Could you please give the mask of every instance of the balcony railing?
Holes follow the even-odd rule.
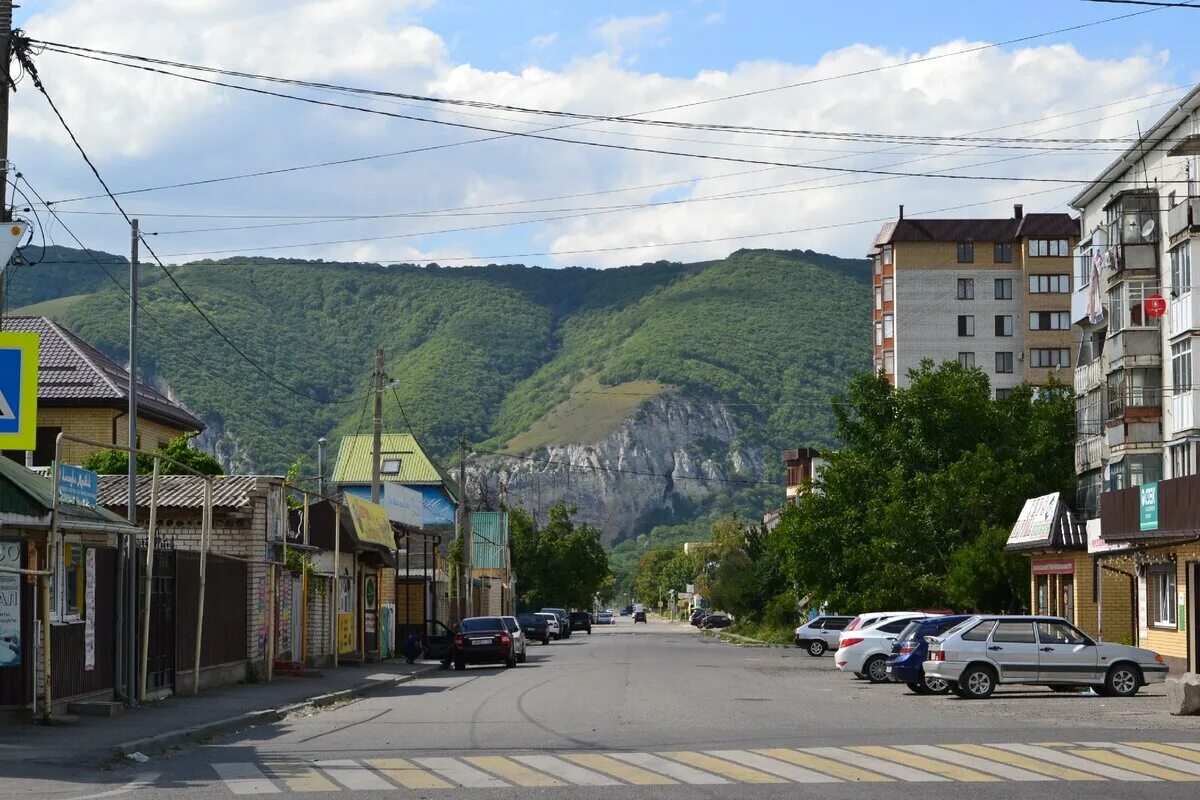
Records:
[[[1169,414],[1167,429],[1174,435],[1195,428],[1197,420],[1196,408],[1200,393],[1195,390],[1178,390],[1170,393]]]
[[[1163,393],[1162,388],[1157,386],[1141,386],[1131,385],[1127,383],[1108,386],[1108,419],[1116,419],[1123,416],[1126,412],[1153,412],[1149,415],[1156,415],[1161,413]],[[1137,416],[1147,416],[1147,413],[1141,413]]]
[[[1103,382],[1104,374],[1101,368],[1101,361],[1097,359],[1079,366],[1074,370],[1074,390],[1077,395],[1084,395],[1092,389],[1097,387]]]
[[[1189,197],[1168,211],[1168,236],[1173,237],[1178,234],[1187,232],[1196,227],[1200,227],[1200,197]]]
[[[1101,467],[1102,445],[1103,438],[1099,436],[1090,436],[1086,438],[1077,440],[1075,444],[1075,466],[1077,474]]]

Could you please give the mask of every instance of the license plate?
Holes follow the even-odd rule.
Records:
[[[493,640],[489,638],[484,639],[471,639],[470,642],[475,645],[491,644]]]

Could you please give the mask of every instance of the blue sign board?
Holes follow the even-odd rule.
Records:
[[[88,507],[96,507],[97,501],[98,477],[96,473],[77,467],[69,465],[59,465],[59,497],[60,501]]]

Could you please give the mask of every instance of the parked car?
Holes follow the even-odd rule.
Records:
[[[856,630],[860,628],[869,626],[871,624],[876,623],[885,618],[897,616],[901,614],[910,612],[891,611],[887,612],[872,612],[860,614],[853,619],[850,624],[846,626],[845,631]]]
[[[450,656],[456,670],[465,670],[468,665],[501,663],[507,668],[515,666],[517,659],[514,649],[514,640],[502,617],[474,617],[461,620]]]
[[[560,638],[564,639],[570,637],[571,633],[571,626],[568,612],[562,608],[551,608],[547,607],[540,610],[546,613],[553,613],[558,617],[560,629]]]
[[[574,611],[569,613],[569,623],[572,631],[586,631],[590,636],[592,624],[592,616],[590,612],[584,611]]]
[[[562,639],[562,627],[559,619],[557,615],[549,612],[538,612],[534,615],[545,619],[552,639],[557,640]]]
[[[689,618],[689,621],[691,625],[698,627],[702,624],[704,618],[707,614],[706,610],[698,608],[692,611]]]
[[[1164,682],[1168,671],[1162,656],[1150,650],[1126,645],[1097,642],[1064,619],[1056,617],[975,615],[929,643],[929,659],[923,665],[926,676],[944,679],[957,696],[970,699],[984,699],[990,697],[998,684],[1025,684],[1046,686],[1058,692],[1082,686],[1092,686],[1098,693],[1114,697],[1132,697],[1144,685]]]
[[[526,613],[516,616],[527,641],[539,641],[544,645],[548,645],[553,634],[550,627],[548,617],[553,615],[542,615],[531,613]]]
[[[886,666],[887,657],[899,635],[912,620],[926,617],[922,612],[904,612],[893,616],[885,616],[869,622],[857,629],[843,631],[839,640],[839,647],[835,655],[835,662],[838,669],[851,672],[874,683],[883,683],[888,681]]]
[[[797,646],[806,649],[810,656],[818,657],[822,655],[829,649],[837,649],[841,632],[853,621],[854,617],[844,616],[820,616],[796,628],[794,634],[794,641]]]
[[[633,617],[633,621],[635,624],[639,622],[647,623],[647,618],[645,610],[634,611]]]
[[[926,637],[939,636],[969,618],[969,615],[947,615],[911,621],[898,637],[886,662],[886,673],[892,681],[906,684],[915,694],[946,694],[949,690],[949,684],[943,679],[925,676],[923,662],[927,659],[928,647]]]
[[[513,639],[513,650],[517,663],[526,663],[526,651],[527,639],[517,618],[513,616],[503,616],[501,618]]]
[[[732,618],[725,614],[718,613],[705,616],[701,625],[701,629],[717,629],[729,627],[733,622]]]
[[[615,624],[615,618],[613,612],[610,610],[600,611],[595,620],[595,624],[606,625]]]
[[[632,615],[633,611],[632,604],[623,608],[620,612],[621,616],[628,616]]]

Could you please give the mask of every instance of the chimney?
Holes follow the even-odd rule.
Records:
[[[1023,204],[1014,204],[1014,218],[1020,221],[1023,217]]]
[[[904,219],[904,205],[900,203],[899,208],[899,219],[902,220]]]

